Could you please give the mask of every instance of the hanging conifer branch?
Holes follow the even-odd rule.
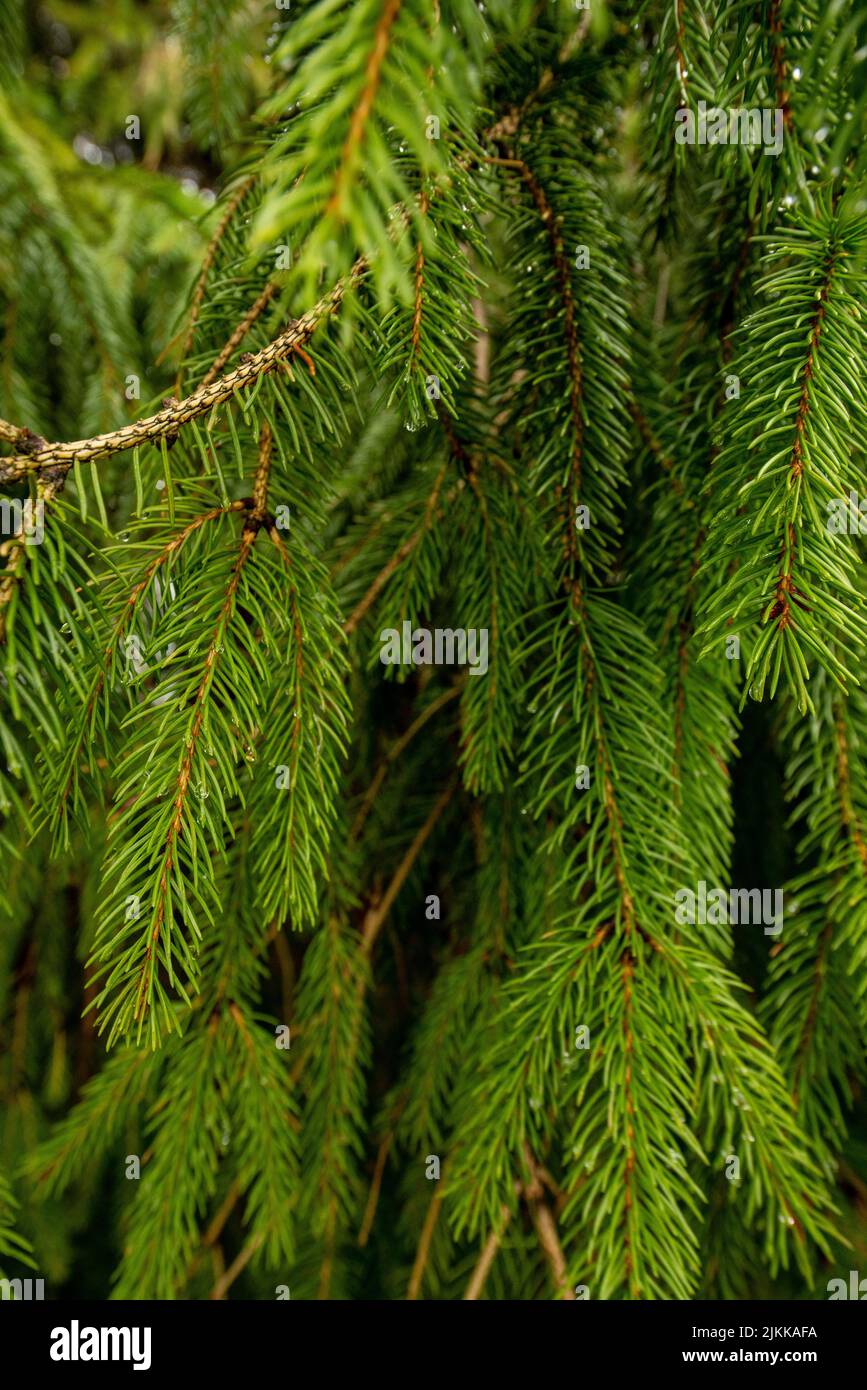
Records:
[[[607,1300],[824,1299],[864,1241],[859,1141],[867,1076],[867,600],[862,582],[867,260],[864,15],[847,5],[647,0],[633,17],[612,0],[577,10],[572,0],[313,0],[270,13],[237,0],[146,8],[124,39],[67,0],[62,29],[0,21],[0,481],[0,804],[5,924],[0,936],[0,1259],[14,1278],[34,1260],[59,1302],[76,1292],[81,1267],[99,1297],[238,1303],[258,1299]],[[166,70],[136,116],[116,105],[149,72]]]
[[[718,513],[707,537],[707,555],[712,558],[723,545],[740,555],[736,569],[706,604],[703,633],[706,651],[724,639],[731,624],[759,628],[745,674],[745,692],[774,695],[781,680],[795,692],[803,710],[809,707],[810,657],[842,683],[853,677],[844,654],[850,648],[845,640],[839,651],[825,633],[863,634],[863,622],[854,603],[852,546],[841,545],[828,520],[833,501],[849,497],[849,450],[838,432],[847,416],[842,400],[860,417],[864,407],[862,384],[849,380],[835,347],[835,336],[848,330],[861,339],[860,277],[856,257],[864,236],[864,221],[850,218],[844,205],[800,222],[768,252],[777,264],[763,282],[768,301],[745,326],[747,360],[741,372],[760,371],[756,355],[773,331],[778,379],[746,392],[737,404],[731,438],[713,469]],[[760,452],[754,476],[744,478],[739,463],[743,439]],[[811,306],[805,347],[800,346],[805,304]],[[812,423],[817,411],[826,427],[819,432]],[[781,318],[779,298],[788,305],[786,319]]]
[[[233,398],[237,393],[279,367],[287,355],[304,346],[322,321],[337,310],[348,287],[364,273],[364,265],[359,262],[349,280],[338,284],[315,308],[298,320],[259,352],[252,354],[233,371],[202,386],[184,400],[167,406],[153,416],[92,439],[47,445],[38,451],[38,457],[13,456],[0,462],[0,481],[10,482],[25,477],[28,472],[58,467],[68,469],[75,463],[101,459],[155,440],[175,435],[181,426]]]
[[[201,269],[192,294],[187,329],[180,352],[181,361],[188,356],[194,340],[198,319],[206,294],[209,276],[216,257],[224,237],[242,203],[257,181],[255,175],[251,175],[240,183],[230,199],[209,243],[202,261]],[[179,395],[183,376],[179,370],[175,385],[175,394]]]

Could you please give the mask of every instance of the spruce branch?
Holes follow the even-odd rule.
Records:
[[[67,471],[74,463],[101,459],[155,440],[176,435],[182,425],[203,415],[278,368],[289,354],[304,346],[322,322],[337,311],[348,288],[355,284],[365,272],[364,262],[358,261],[349,276],[337,284],[323,299],[264,348],[252,354],[233,371],[199,388],[188,397],[142,420],[88,440],[50,444],[39,452],[38,457],[14,456],[0,461],[0,481],[7,482],[24,478],[29,472],[57,467]]]
[[[864,469],[866,16],[843,5],[646,0],[634,25],[614,5],[576,13],[572,0],[312,0],[276,21],[263,62],[260,18],[245,26],[245,0],[175,0],[187,117],[148,103],[144,168],[79,159],[78,131],[114,129],[84,71],[55,112],[41,34],[13,24],[0,64],[13,83],[0,108],[0,476],[10,493],[0,546],[0,837],[6,874],[0,942],[0,1092],[15,1195],[0,1179],[0,1259],[20,1229],[59,1287],[105,1193],[94,1281],[110,1248],[120,1298],[271,1298],[278,1280],[300,1298],[571,1299],[578,1283],[596,1300],[821,1295],[825,1264],[860,1238],[858,1155],[867,1037],[867,625],[856,489]],[[729,881],[784,882],[785,927],[774,943],[726,921],[683,923],[674,906],[684,885]],[[381,632],[402,627],[484,633],[484,671],[380,662]],[[740,115],[735,140],[703,143],[699,103]],[[133,67],[169,53],[157,13],[138,27]],[[10,514],[23,494],[44,505],[47,525],[35,546]],[[112,41],[70,5],[63,22],[97,57]],[[226,192],[209,217],[185,177],[186,166]],[[155,403],[124,420],[126,374]],[[124,1150],[141,1155],[141,1182],[124,1180]],[[736,705],[748,693],[775,695],[775,710]],[[829,502],[845,511],[845,534],[825,525]]]
[[[392,30],[401,8],[402,0],[384,0],[372,37],[372,43],[365,70],[360,95],[353,112],[335,177],[331,194],[326,204],[325,215],[343,215],[346,192],[361,157],[361,148],[382,75],[382,68],[388,51]]]
[[[181,365],[178,370],[175,385],[175,395],[180,396],[182,386],[183,364],[192,347],[199,317],[206,295],[211,271],[224,237],[241,205],[256,182],[256,175],[250,175],[239,183],[229,200],[202,258],[201,268],[191,298],[188,323],[180,350]]]
[[[193,701],[191,726],[186,741],[187,746],[179,768],[172,815],[167,831],[155,902],[153,906],[153,922],[138,977],[133,1018],[140,1026],[151,1003],[157,962],[162,951],[167,960],[170,984],[173,978],[171,958],[162,945],[162,933],[170,901],[170,881],[176,861],[179,840],[189,812],[192,773],[202,735],[206,705],[218,666],[222,643],[233,617],[244,568],[249,561],[256,534],[257,524],[252,516],[245,524],[238,553],[205,657],[201,680]]]
[[[831,505],[846,505],[854,476],[846,436],[850,421],[864,418],[865,382],[841,354],[841,334],[864,338],[861,274],[857,257],[865,235],[865,222],[829,205],[816,218],[798,217],[788,234],[772,241],[767,257],[772,267],[764,280],[765,301],[743,328],[746,356],[739,373],[747,382],[732,415],[726,444],[714,468],[715,517],[706,541],[705,574],[723,551],[736,557],[731,575],[705,600],[702,626],[703,652],[718,649],[733,628],[746,627],[752,644],[744,680],[744,698],[773,696],[781,682],[794,692],[803,712],[812,706],[808,686],[812,661],[831,673],[843,686],[853,675],[846,655],[866,633],[855,599],[853,546],[829,523]],[[744,470],[743,445],[756,456],[750,471]],[[772,346],[772,362],[764,362],[768,340]]]
[[[793,819],[803,831],[798,846],[798,872],[786,887],[796,914],[797,930],[777,943],[771,954],[768,988],[761,1013],[776,1044],[803,1125],[829,1155],[838,1156],[847,1128],[847,1113],[863,1073],[864,1002],[863,966],[867,956],[867,806],[858,752],[865,738],[865,696],[860,686],[845,697],[823,672],[816,678],[817,719],[806,725],[789,709],[785,725],[788,747],[787,781],[794,804]],[[853,1011],[859,1022],[852,1030]]]
[[[344,631],[348,637],[358,626],[379,595],[395,574],[399,572],[404,562],[420,544],[431,529],[441,489],[447,470],[447,462],[437,472],[421,521],[404,540],[399,548],[377,575],[361,599],[344,622]]]
[[[68,743],[63,759],[58,768],[57,779],[58,787],[52,819],[54,833],[62,832],[64,845],[69,843],[68,819],[68,803],[71,796],[78,798],[80,759],[93,729],[93,721],[97,705],[106,683],[114,685],[120,643],[147,597],[151,593],[161,571],[172,563],[188,540],[202,528],[231,512],[249,512],[255,505],[254,499],[241,499],[224,507],[216,507],[195,516],[173,536],[148,563],[141,578],[135,583],[115,624],[108,643],[103,651],[99,667],[92,678],[86,702],[80,715],[76,734]]]

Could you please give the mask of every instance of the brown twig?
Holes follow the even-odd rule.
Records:
[[[404,855],[383,897],[369,904],[362,923],[359,941],[359,951],[362,959],[369,959],[376,940],[386,921],[389,912],[418,855],[457,786],[457,779],[453,779],[440,797]],[[361,1017],[361,1007],[367,987],[369,973],[364,969],[357,971],[354,1016],[356,1023],[348,1053],[343,1062],[344,1067],[350,1067],[358,1045],[358,1022]],[[326,1252],[320,1274],[319,1297],[325,1298],[330,1284],[333,1261],[333,1238],[326,1239]],[[329,1211],[329,1221],[332,1225],[336,1220],[332,1199]]]
[[[502,1222],[500,1227],[491,1231],[486,1240],[463,1297],[463,1301],[477,1301],[480,1297],[489,1272],[500,1246],[503,1236],[511,1218],[511,1213],[507,1207],[503,1206],[501,1214]]]
[[[772,59],[775,82],[775,93],[777,105],[783,112],[785,128],[791,131],[793,120],[788,88],[788,67],[785,56],[782,27],[781,0],[769,0],[768,26],[771,37]]]
[[[447,467],[445,463],[437,475],[421,524],[403,543],[379,573],[344,624],[344,631],[348,636],[354,631],[389,579],[416,546],[430,525]]]
[[[265,421],[261,427],[257,470],[254,481],[253,496],[253,506],[244,525],[258,527],[264,523],[267,513],[268,488],[272,456],[272,431],[269,423]]]
[[[684,486],[674,472],[674,463],[665,453],[661,443],[654,433],[636,398],[630,395],[627,400],[627,407],[635,425],[645,445],[661,467],[670,475],[673,489],[684,501],[688,508],[694,508],[693,500],[686,496]]]
[[[576,1297],[575,1291],[568,1285],[566,1262],[559,1240],[555,1223],[550,1209],[546,1202],[539,1200],[531,1204],[532,1215],[539,1239],[549,1264],[558,1298],[565,1301],[575,1301]]]
[[[567,1301],[576,1299],[575,1291],[568,1285],[566,1260],[561,1247],[555,1221],[544,1196],[544,1186],[546,1175],[531,1153],[529,1146],[524,1144],[524,1157],[530,1175],[523,1188],[523,1194],[526,1201],[545,1256],[549,1264],[558,1298]]]
[[[391,1129],[383,1138],[379,1146],[373,1177],[358,1239],[358,1244],[361,1249],[366,1246],[374,1220],[383,1177],[389,1151],[394,1139],[394,1133]]]
[[[260,1233],[252,1237],[225,1272],[216,1282],[210,1294],[210,1300],[221,1300],[237,1277],[241,1273],[264,1240]]]
[[[369,956],[397,896],[430,834],[454,794],[458,784],[457,778],[453,778],[438,798],[431,811],[406,851],[381,900],[368,908],[362,924],[361,939],[361,948],[364,954]]]
[[[424,274],[425,260],[423,244],[419,239],[416,249],[414,301],[414,309],[411,336],[410,370],[417,370],[421,350],[421,330],[424,305]],[[422,216],[426,215],[429,209],[429,201],[427,193],[423,191],[419,200],[419,209]]]
[[[188,1281],[192,1278],[198,1268],[205,1253],[218,1239],[241,1194],[240,1184],[236,1179],[232,1184],[223,1202],[202,1237],[200,1248],[193,1257],[188,1268],[187,1275]]]
[[[446,1172],[444,1168],[433,1196],[425,1218],[407,1290],[406,1300],[415,1301],[418,1297],[434,1231],[445,1193],[444,1181]]]
[[[458,697],[462,693],[463,685],[462,681],[450,687],[427,706],[387,752],[363,798],[349,833],[350,840],[357,840],[366,819],[391,765],[397,760],[411,741],[424,726],[445,704]]]

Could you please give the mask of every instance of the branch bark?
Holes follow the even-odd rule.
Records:
[[[31,454],[18,454],[0,462],[0,483],[22,480],[29,472],[56,469],[66,472],[74,463],[100,459],[151,441],[177,434],[180,426],[208,412],[281,365],[286,357],[300,348],[308,341],[322,321],[337,311],[348,288],[362,277],[366,269],[366,261],[361,257],[349,273],[315,306],[259,352],[250,355],[233,371],[199,388],[184,400],[167,406],[151,416],[118,429],[86,440],[48,444]]]
[[[499,1229],[495,1229],[491,1231],[483,1247],[463,1297],[464,1301],[477,1301],[482,1293],[487,1276],[499,1249],[502,1237],[510,1219],[510,1211],[504,1206],[502,1210],[502,1223]]]

